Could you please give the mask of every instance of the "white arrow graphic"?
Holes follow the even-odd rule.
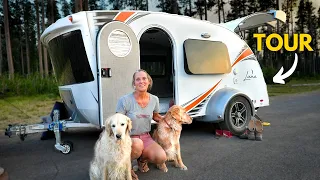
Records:
[[[292,67],[291,67],[289,71],[282,75],[284,69],[283,68],[282,66],[281,68],[277,74],[273,77],[273,81],[274,83],[285,84],[285,82],[286,81],[282,80],[288,77],[295,71],[298,61],[298,57],[296,53],[295,54],[295,59]]]

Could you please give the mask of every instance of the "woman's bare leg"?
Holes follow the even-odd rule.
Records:
[[[143,141],[141,139],[137,138],[131,138],[132,142],[132,146],[131,157],[132,160],[137,159],[142,155],[143,150],[144,146],[143,145]]]
[[[132,142],[132,143],[131,160],[138,159],[142,154],[144,146],[143,145],[143,141],[141,139],[137,138],[131,138]],[[133,180],[137,180],[138,178],[138,177],[132,169],[131,171],[131,175]]]
[[[161,164],[165,162],[167,158],[166,155],[165,151],[163,149],[158,143],[154,142],[154,143],[145,148],[142,153],[142,160],[147,160],[149,162],[156,164]]]

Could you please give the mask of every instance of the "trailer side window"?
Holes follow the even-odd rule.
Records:
[[[197,40],[189,39],[184,42],[184,53],[185,57],[184,64],[185,70],[187,74],[219,74],[228,73],[231,71],[231,67],[230,60],[227,47],[224,43],[217,41],[211,41]]]
[[[61,35],[53,39],[49,42],[48,49],[51,60],[57,80],[59,85],[67,85],[88,82],[93,81],[94,79],[88,60],[82,37],[80,30],[76,30]]]

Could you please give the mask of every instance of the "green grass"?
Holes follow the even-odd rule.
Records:
[[[283,85],[281,84],[275,84],[267,85],[269,96],[274,96],[286,94],[292,94],[308,92],[313,91],[320,90],[320,80],[312,79],[294,79],[289,82]],[[299,84],[310,84],[306,86],[294,86]]]
[[[11,96],[13,95],[5,96],[0,96],[0,131],[2,131],[6,128],[8,124],[13,124],[17,123],[22,124],[30,124],[37,123],[41,122],[41,116],[45,116],[50,113],[55,102],[56,101],[61,101],[59,96],[55,92],[50,94],[34,95],[19,95]],[[316,90],[320,90],[320,85],[308,86],[303,86],[293,87],[292,85],[298,84],[315,83],[320,83],[320,80],[307,80],[292,80],[284,85],[280,84],[276,84],[268,85],[269,96],[274,96],[286,94],[299,93],[307,92]]]
[[[30,124],[42,122],[41,121],[40,117],[47,115],[50,113],[53,106],[56,101],[60,101],[59,97],[53,94],[44,94],[46,95],[28,96],[18,96],[14,97],[0,98],[0,131],[2,131],[10,124],[17,124],[15,123],[24,124]]]

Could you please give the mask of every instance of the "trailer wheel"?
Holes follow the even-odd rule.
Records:
[[[230,131],[235,135],[240,135],[244,133],[252,115],[251,114],[251,108],[249,102],[243,97],[238,96],[238,97],[233,98],[228,104],[225,110],[224,120],[223,125],[226,128]]]
[[[63,154],[70,154],[73,149],[73,143],[70,141],[64,141],[61,145],[65,147],[67,149],[64,151],[59,151]]]

